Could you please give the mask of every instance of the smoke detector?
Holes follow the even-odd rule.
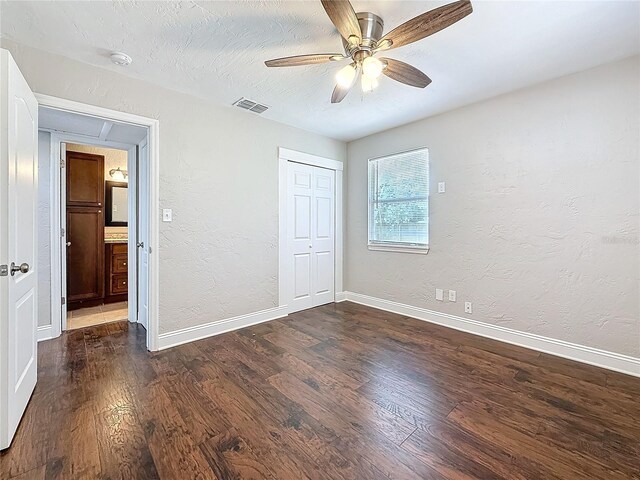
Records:
[[[126,54],[121,52],[112,52],[110,55],[111,61],[115,64],[121,66],[127,66],[131,64],[132,62],[132,58]]]

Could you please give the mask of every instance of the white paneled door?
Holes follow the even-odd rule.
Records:
[[[335,171],[303,164],[288,162],[287,171],[287,242],[289,293],[288,304],[290,313],[335,301]]]
[[[138,165],[138,202],[137,235],[137,247],[138,257],[137,262],[138,268],[137,309],[137,321],[140,323],[148,330],[149,292],[148,286],[149,278],[149,240],[148,236],[149,228],[149,218],[147,213],[149,209],[149,150],[146,138],[139,146]]]
[[[8,51],[1,49],[0,57],[0,131],[7,133],[1,137],[0,151],[0,450],[9,447],[36,383],[37,375],[37,271],[36,267],[37,183],[37,125],[38,106],[35,98]]]

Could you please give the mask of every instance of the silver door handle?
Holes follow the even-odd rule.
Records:
[[[140,242],[136,244],[138,248],[144,248],[144,242]]]
[[[30,267],[28,263],[23,263],[19,265],[17,265],[13,262],[12,261],[10,268],[10,272],[11,276],[14,276],[16,272],[27,273],[29,272]]]

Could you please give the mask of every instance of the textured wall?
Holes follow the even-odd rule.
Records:
[[[348,143],[348,223],[346,247],[346,290],[465,317],[464,301],[473,301],[473,319],[501,326],[638,357],[640,353],[639,270],[638,223],[639,217],[639,57],[633,57],[368,137]],[[430,252],[428,256],[367,250],[367,158],[424,146],[430,149],[432,193],[439,181],[447,181],[447,193],[431,195]],[[435,302],[435,287],[457,290],[458,303]]]
[[[278,145],[343,161],[347,157],[344,143],[271,121],[232,107],[221,108],[191,96],[174,92],[112,72],[3,40],[3,47],[9,49],[33,91],[159,119],[160,125],[160,208],[173,208],[173,223],[160,223],[159,273],[160,277],[160,333],[167,332],[273,307],[278,304]]]
[[[50,243],[50,147],[51,135],[46,132],[38,132],[38,152],[39,157],[38,170],[38,326],[51,325],[51,266]]]

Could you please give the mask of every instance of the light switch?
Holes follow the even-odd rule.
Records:
[[[445,182],[439,182],[438,185],[438,193],[445,193],[446,189],[446,185]]]
[[[456,291],[452,290],[449,290],[449,301],[452,302],[456,302]]]
[[[436,292],[435,294],[436,300],[441,301],[443,301],[443,289],[440,289],[436,288]]]
[[[162,218],[163,222],[171,222],[172,220],[172,209],[163,209],[163,214]]]

